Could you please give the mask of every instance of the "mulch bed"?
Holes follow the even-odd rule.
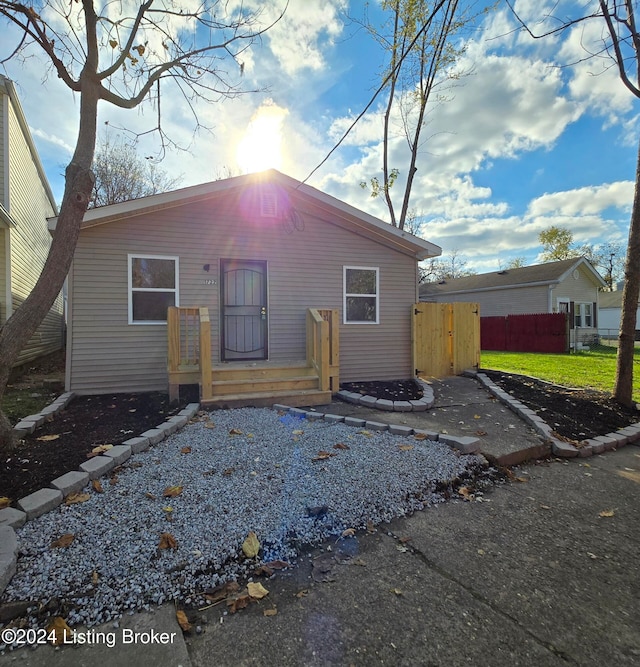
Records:
[[[49,486],[50,482],[62,474],[77,469],[94,447],[103,444],[118,444],[162,423],[168,417],[180,411],[185,404],[170,406],[168,395],[160,392],[135,394],[119,394],[75,397],[53,420],[46,422],[25,438],[8,458],[0,459],[0,497],[9,497],[14,505],[17,500],[41,488]]]
[[[364,382],[342,383],[340,388],[348,391],[373,396],[379,399],[385,399],[395,401],[407,401],[420,399],[423,395],[423,391],[419,383],[413,380],[396,380],[392,381],[374,381]]]
[[[486,375],[497,385],[534,410],[561,436],[569,440],[579,441],[608,433],[640,421],[640,414],[637,410],[626,408],[613,400],[608,394],[592,390],[566,388],[524,376],[488,370],[482,370]]]

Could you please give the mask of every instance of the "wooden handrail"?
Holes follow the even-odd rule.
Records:
[[[179,393],[179,385],[199,382],[201,399],[211,398],[212,389],[211,331],[208,307],[169,307],[167,314],[168,355],[167,363],[169,378],[169,392],[171,400],[177,400]]]
[[[337,309],[322,309],[308,308],[306,322],[306,340],[307,364],[316,370],[319,378],[319,388],[323,391],[337,392],[339,388],[339,342],[338,313]]]

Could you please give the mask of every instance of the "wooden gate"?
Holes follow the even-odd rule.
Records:
[[[480,324],[479,305],[475,303],[433,303],[421,302],[413,306],[412,329],[413,364],[416,376],[433,377],[439,378],[456,375],[469,368],[479,369],[480,359]]]

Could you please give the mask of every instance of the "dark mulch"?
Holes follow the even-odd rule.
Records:
[[[524,376],[483,369],[483,372],[499,386],[536,412],[562,437],[571,440],[579,441],[608,433],[640,421],[640,413],[636,410],[626,408],[613,400],[608,394],[592,390],[565,388]]]
[[[49,485],[52,480],[65,473],[78,468],[95,446],[103,444],[120,444],[124,441],[160,424],[168,417],[178,412],[185,404],[170,406],[167,393],[154,392],[137,394],[117,394],[77,397],[51,421],[44,423],[32,434],[25,437],[10,457],[0,459],[0,497],[9,497],[14,505],[17,500],[41,488]]]
[[[375,396],[376,398],[397,401],[419,400],[423,395],[423,391],[419,383],[413,380],[395,380],[391,381],[376,381],[345,383],[341,383],[341,389],[365,395]]]

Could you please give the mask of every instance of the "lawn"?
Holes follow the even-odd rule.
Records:
[[[591,388],[612,393],[615,377],[617,347],[600,347],[593,350],[567,354],[523,353],[515,352],[481,351],[481,368],[497,370],[527,375],[570,387]],[[640,349],[636,349],[634,360],[634,400],[640,403]]]

